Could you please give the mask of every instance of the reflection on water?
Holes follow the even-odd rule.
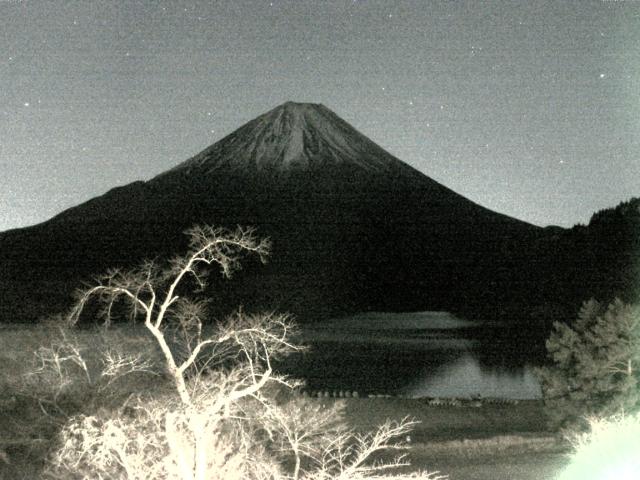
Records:
[[[520,330],[510,331],[503,327],[480,325],[456,318],[446,312],[418,312],[406,314],[375,313],[328,321],[303,328],[302,339],[310,348],[308,352],[290,357],[280,367],[280,371],[305,379],[310,390],[356,390],[361,393],[401,394],[410,396],[459,397],[476,396],[514,398],[540,398],[540,387],[532,372],[532,364],[536,363],[531,338]]]
[[[540,386],[531,369],[526,367],[511,369],[483,366],[471,352],[466,352],[457,360],[434,371],[428,367],[424,367],[421,372],[416,374],[415,382],[405,387],[400,393],[412,397],[473,397],[471,396],[514,398],[520,399],[533,398],[541,398]]]

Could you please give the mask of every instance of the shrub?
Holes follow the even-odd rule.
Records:
[[[23,396],[37,399],[42,410],[51,418],[64,417],[82,411],[90,411],[100,406],[118,405],[130,394],[150,386],[158,387],[160,372],[157,353],[150,341],[132,330],[94,330],[82,332],[61,323],[55,326],[52,321],[46,328],[48,341],[37,348],[17,390]]]

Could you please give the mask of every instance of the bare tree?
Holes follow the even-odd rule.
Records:
[[[253,348],[259,343],[264,351],[268,346],[275,352],[286,344],[282,341],[286,336],[288,325],[283,317],[272,318],[270,324],[282,329],[281,333],[275,333],[272,328],[264,332],[255,325],[238,328],[237,324],[225,329],[217,336],[202,339],[202,322],[206,314],[206,303],[178,295],[179,287],[189,279],[195,281],[200,289],[204,289],[210,265],[217,264],[227,278],[240,267],[240,260],[243,253],[252,251],[265,260],[269,250],[269,241],[256,239],[253,230],[239,228],[233,232],[206,226],[196,226],[186,232],[190,238],[190,249],[187,254],[174,258],[167,269],[160,269],[155,263],[147,261],[139,268],[126,272],[112,270],[98,279],[97,285],[77,292],[77,302],[69,317],[71,323],[77,322],[88,301],[93,297],[98,297],[104,306],[103,313],[106,323],[110,322],[114,304],[121,299],[128,303],[131,318],[135,319],[140,313],[144,319],[144,326],[154,337],[163,354],[166,368],[183,403],[189,406],[192,402],[185,380],[188,369],[193,366],[203,349],[234,340],[241,346],[249,337],[253,337]],[[166,330],[177,329],[185,334],[183,347],[187,348],[190,354],[178,364],[165,335]],[[245,394],[258,387],[268,380],[272,370],[268,369]]]
[[[239,268],[242,255],[254,253],[264,261],[269,251],[269,242],[257,238],[252,230],[239,228],[233,231],[204,226],[189,229],[190,247],[186,255],[174,258],[165,269],[150,261],[131,271],[112,270],[78,293],[75,306],[68,317],[70,324],[77,324],[90,301],[97,298],[107,327],[115,312],[126,306],[131,320],[141,319],[160,350],[163,365],[173,392],[157,395],[140,392],[115,411],[99,411],[95,414],[75,416],[62,431],[58,447],[51,457],[47,475],[52,478],[190,479],[349,479],[372,477],[388,468],[404,465],[403,458],[366,467],[366,460],[377,451],[400,447],[390,441],[407,431],[414,424],[406,419],[396,424],[386,424],[371,435],[357,435],[338,422],[339,410],[304,406],[310,402],[289,394],[299,383],[275,374],[272,361],[299,349],[290,340],[295,328],[288,316],[276,314],[247,315],[240,310],[216,326],[206,327],[207,302],[187,296],[188,289],[204,290],[210,266],[218,266],[226,277]],[[113,357],[109,364],[111,373],[130,364]],[[278,391],[285,391],[285,400],[278,400]],[[419,478],[435,478],[425,473]]]

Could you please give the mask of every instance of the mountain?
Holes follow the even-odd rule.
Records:
[[[493,315],[525,306],[544,304],[553,293],[553,288],[538,288],[551,267],[548,256],[540,258],[539,253],[550,247],[546,239],[559,234],[500,214],[476,204],[421,173],[391,155],[324,106],[288,102],[252,120],[202,152],[149,181],[130,183],[68,210],[39,225],[0,233],[0,261],[3,273],[0,283],[0,319],[7,321],[32,321],[68,306],[71,292],[82,281],[113,266],[130,266],[145,258],[163,258],[186,250],[185,229],[196,223],[255,226],[260,235],[271,237],[274,247],[267,267],[250,262],[231,282],[214,282],[211,293],[222,310],[243,305],[248,308],[271,308],[294,313],[301,320],[369,310],[401,311],[436,310]]]

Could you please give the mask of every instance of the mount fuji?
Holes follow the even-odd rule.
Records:
[[[0,317],[16,321],[31,321],[69,306],[70,294],[80,282],[113,266],[131,266],[145,258],[163,258],[186,250],[186,239],[182,232],[193,224],[205,223],[220,226],[255,226],[259,235],[271,237],[273,248],[267,267],[251,263],[230,282],[214,282],[212,294],[222,309],[238,307],[275,309],[294,313],[301,321],[352,312],[376,310],[393,311],[440,310],[460,312],[488,306],[496,311],[507,305],[544,301],[542,292],[534,286],[540,281],[530,243],[544,235],[544,229],[489,210],[437,183],[384,150],[323,105],[288,102],[252,120],[202,152],[154,178],[119,187],[64,212],[39,225],[0,233],[0,260],[3,272],[0,282]]]

